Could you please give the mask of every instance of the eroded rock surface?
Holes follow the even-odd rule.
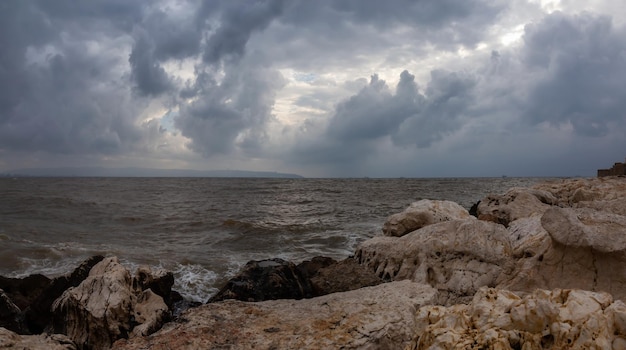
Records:
[[[471,219],[449,221],[428,226],[401,237],[375,237],[359,245],[355,258],[385,280],[399,280],[408,279],[420,283],[429,284],[441,292],[442,303],[449,304],[469,300],[481,286],[495,286],[500,274],[510,272],[513,268],[513,253],[508,232],[503,226],[492,222]]]
[[[413,203],[407,208],[403,212],[391,215],[386,221],[383,226],[383,233],[387,236],[394,236],[399,237],[418,229],[435,223],[459,219],[464,219],[470,216],[469,212],[457,203],[451,201],[433,200],[424,199]]]
[[[621,301],[614,301],[610,294],[576,290],[536,290],[529,295],[521,296],[510,291],[487,288],[482,288],[475,296],[469,305],[455,305],[450,307],[436,306],[425,306],[420,309],[416,318],[416,337],[408,349],[582,349],[623,349],[626,342],[626,305]]]
[[[512,188],[502,195],[496,194],[490,194],[480,201],[477,208],[477,215],[480,220],[491,221],[507,226],[511,222],[520,218],[530,217],[537,214],[541,214],[551,206],[557,203],[557,199],[551,192],[539,189],[523,188]]]
[[[414,337],[415,322],[414,317],[419,307],[433,302],[436,291],[428,286],[408,281],[398,281],[341,293],[336,293],[311,299],[295,300],[280,300],[251,303],[231,300],[208,304],[188,310],[176,321],[169,323],[161,330],[148,337],[139,337],[115,342],[113,349],[253,349],[401,349],[409,344]]]
[[[103,260],[92,268],[87,278],[76,287],[69,289],[58,299],[52,304],[53,322],[53,328],[55,332],[65,334],[76,343],[80,349],[108,349],[115,340],[128,337],[137,327],[136,334],[146,335],[160,327],[157,323],[167,319],[168,308],[161,297],[151,292],[140,294],[139,299],[135,293],[140,292],[133,289],[133,281],[129,271],[121,265],[116,257],[110,257]]]

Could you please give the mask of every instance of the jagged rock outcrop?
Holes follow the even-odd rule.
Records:
[[[0,327],[3,327],[11,331],[16,332],[21,334],[26,333],[26,328],[22,319],[21,310],[14,304],[9,296],[0,288]]]
[[[578,288],[593,291],[603,291],[611,293],[615,298],[626,300],[626,217],[588,208],[561,208],[555,207],[546,211],[540,219],[541,228],[545,230],[549,239],[534,255],[521,259],[516,268],[507,278],[499,283],[500,287],[513,290],[530,291],[536,288],[550,289],[557,288]]]
[[[436,291],[428,286],[408,281],[398,281],[341,293],[336,293],[311,299],[293,300],[279,300],[251,303],[231,300],[203,305],[186,311],[176,321],[168,323],[159,331],[148,337],[138,337],[116,342],[112,349],[151,349],[155,350],[176,349],[217,349],[221,348],[242,349],[401,349],[409,344],[414,337],[415,322],[414,317],[419,307],[433,302]]]
[[[428,284],[439,290],[442,303],[450,304],[469,300],[481,286],[495,286],[497,280],[501,274],[510,272],[513,268],[513,253],[508,232],[502,225],[470,218],[439,223],[428,226],[401,237],[374,237],[358,246],[355,258],[385,280],[399,280],[408,279],[420,283]]]
[[[407,349],[415,350],[426,349],[595,349],[624,349],[626,345],[626,305],[621,301],[614,301],[610,294],[576,290],[536,290],[531,294],[522,296],[509,291],[482,287],[469,305],[455,305],[450,307],[434,306],[423,306],[417,314],[416,320],[415,339]]]
[[[383,226],[383,233],[387,236],[394,236],[399,237],[425,226],[440,222],[468,218],[470,215],[467,210],[455,202],[442,200],[431,200],[425,199],[413,203],[402,212],[389,216]]]
[[[108,349],[115,340],[127,337],[131,334],[147,335],[151,331],[158,329],[164,320],[168,319],[168,308],[163,299],[150,291],[139,291],[133,289],[133,280],[128,270],[120,264],[116,256],[104,259],[92,268],[87,278],[76,287],[69,289],[58,299],[52,304],[53,322],[53,328],[55,332],[65,334],[76,343],[79,349]]]
[[[26,335],[20,335],[4,328],[0,327],[0,349],[31,350],[75,350],[77,349],[74,343],[66,336],[59,334]]]
[[[177,292],[172,290],[174,283],[174,276],[172,272],[159,268],[152,268],[148,266],[140,266],[137,270],[133,282],[133,289],[143,291],[150,289],[153,293],[162,297],[167,306],[172,310],[174,303],[182,301],[182,296]]]
[[[61,276],[53,279],[43,290],[37,293],[36,297],[28,306],[24,311],[25,321],[31,333],[36,334],[43,332],[46,328],[50,328],[52,319],[51,307],[54,301],[62,295],[68,288],[77,286],[88,277],[91,268],[104,259],[103,256],[97,255],[89,258],[84,261],[68,275]]]
[[[6,298],[19,309],[19,328],[11,327],[6,322],[11,321],[11,318],[5,320],[0,314],[0,325],[5,324],[8,328],[21,334],[38,334],[42,332],[51,325],[52,315],[50,309],[53,302],[56,299],[69,287],[76,286],[87,277],[90,269],[98,262],[104,258],[101,256],[94,256],[84,261],[70,274],[51,279],[40,274],[35,274],[22,278],[9,278],[0,276],[0,289],[4,290]]]

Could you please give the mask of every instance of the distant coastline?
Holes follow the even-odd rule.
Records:
[[[226,178],[230,177],[235,178],[302,178],[304,177],[296,174],[263,171],[225,170],[213,170],[209,171],[188,169],[163,169],[141,168],[132,167],[122,168],[88,167],[61,167],[57,168],[33,168],[17,169],[1,173],[0,177],[213,177]]]

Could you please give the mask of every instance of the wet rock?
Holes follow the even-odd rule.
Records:
[[[160,327],[159,323],[168,318],[168,309],[161,297],[151,292],[141,294],[137,297],[130,272],[114,257],[104,259],[92,268],[87,278],[76,287],[70,288],[52,304],[53,321],[52,321],[54,332],[65,334],[77,344],[80,349],[108,349],[115,340],[128,337],[132,332],[134,328],[139,327],[136,334],[145,335]]]
[[[21,311],[12,301],[6,293],[0,288],[0,327],[3,327],[11,331],[16,332],[22,334],[26,333],[26,329],[22,318]]]
[[[22,278],[11,278],[0,276],[0,287],[18,308],[22,310],[26,309],[41,293],[50,284],[51,280],[47,277],[40,274],[35,274]]]
[[[417,314],[415,338],[409,349],[450,349],[454,348],[475,349],[615,349],[626,339],[625,327],[626,307],[621,301],[614,301],[610,294],[578,290],[535,290],[530,294],[522,296],[506,290],[481,288],[469,305],[455,305],[450,307],[428,306],[421,308]]]
[[[328,267],[333,265],[337,263],[337,261],[329,257],[316,256],[310,260],[306,260],[302,262],[296,266],[303,278],[309,279],[316,275],[320,269]]]
[[[230,299],[234,299],[244,301],[257,301],[283,299],[296,299],[309,298],[313,296],[313,292],[309,280],[303,277],[302,272],[292,263],[278,258],[265,260],[248,262],[238,274],[238,275],[228,281],[226,285],[215,295],[209,299],[209,303]]]
[[[90,257],[81,263],[73,272],[68,275],[58,277],[49,282],[44,289],[40,291],[24,311],[25,321],[31,333],[36,334],[42,333],[45,329],[51,327],[52,316],[51,307],[54,301],[58,298],[69,288],[78,286],[82,281],[86,279],[92,267],[105,258],[99,255]]]
[[[178,293],[172,290],[172,286],[174,285],[174,277],[172,272],[163,269],[153,268],[146,266],[141,266],[136,271],[134,280],[134,288],[142,292],[149,289],[157,295],[161,296],[170,309],[173,309],[173,305],[178,302],[182,301],[182,296]]]
[[[494,286],[501,274],[511,272],[515,261],[508,232],[502,225],[473,219],[466,219],[444,222],[427,226],[401,237],[375,237],[360,244],[357,249],[356,258],[359,263],[374,271],[378,277],[388,281],[408,279],[416,282],[430,285],[440,291],[441,303],[446,304],[469,301],[477,290],[483,286]]]
[[[430,287],[408,281],[398,281],[341,293],[336,293],[310,299],[294,300],[277,300],[252,303],[231,300],[203,305],[186,311],[176,321],[168,323],[159,331],[148,337],[138,337],[116,342],[112,349],[219,349],[224,348],[235,349],[403,349],[413,339],[415,326],[414,316],[419,307],[433,302],[436,291]]]
[[[0,327],[0,349],[31,350],[76,350],[77,348],[73,342],[66,336],[59,334],[27,335],[20,335],[4,328]]]
[[[458,204],[450,201],[430,200],[425,199],[413,203],[406,209],[403,212],[391,215],[386,221],[383,226],[383,233],[387,236],[394,236],[399,237],[425,226],[440,222],[458,219],[464,219],[470,216],[467,210]]]

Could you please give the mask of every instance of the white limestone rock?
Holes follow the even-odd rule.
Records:
[[[403,212],[391,215],[386,221],[383,226],[383,231],[384,235],[398,237],[428,225],[440,222],[461,219],[465,219],[470,217],[469,212],[457,203],[451,201],[433,200],[424,199],[413,203],[407,208]]]
[[[136,333],[144,335],[160,327],[160,322],[165,319],[168,309],[161,297],[151,293],[144,294],[138,299],[133,288],[133,282],[130,272],[124,267],[115,256],[103,260],[94,266],[91,270],[88,277],[78,286],[67,290],[52,304],[53,326],[55,332],[65,334],[77,344],[79,348],[98,349],[108,349],[115,340],[129,336],[133,330],[135,323],[140,323]]]
[[[525,188],[513,188],[501,195],[491,194],[482,199],[477,208],[477,215],[480,220],[491,221],[507,226],[513,221],[521,218],[525,218],[540,214],[558,202],[553,194],[547,191],[537,189]]]
[[[625,329],[626,307],[621,301],[614,301],[610,294],[576,290],[537,290],[527,295],[519,295],[506,290],[500,290],[489,288],[481,288],[469,305],[456,305],[448,308],[440,306],[426,306],[421,308],[417,315],[415,339],[407,349],[553,349],[616,349],[622,346],[626,337]]]
[[[384,280],[398,280],[409,279],[416,282],[430,285],[440,291],[441,303],[448,304],[465,301],[471,298],[481,286],[495,286],[497,280],[502,273],[509,273],[513,268],[514,259],[508,231],[502,225],[473,219],[464,219],[444,222],[427,226],[401,237],[375,237],[360,244],[356,252],[355,257],[359,263],[368,267]]]

